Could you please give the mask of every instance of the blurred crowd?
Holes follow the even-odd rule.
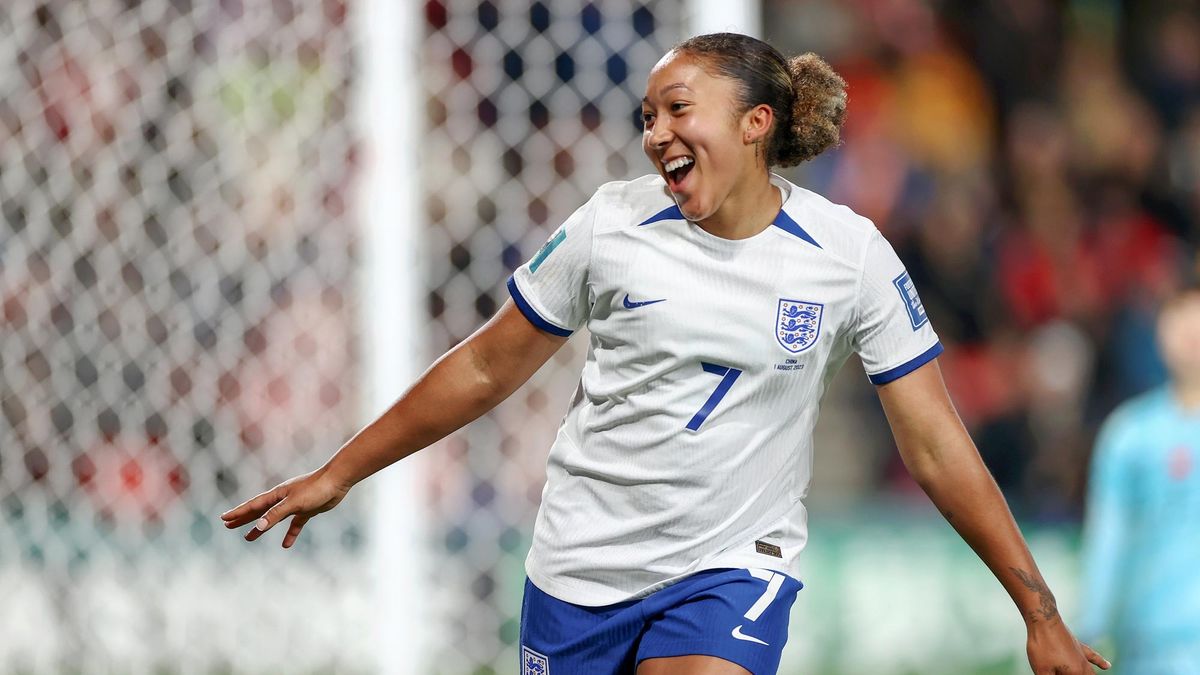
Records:
[[[850,107],[841,147],[800,168],[799,182],[871,218],[892,242],[913,276],[932,321],[947,348],[942,367],[954,399],[985,460],[1020,517],[1074,520],[1081,506],[1087,462],[1097,424],[1119,401],[1163,382],[1166,375],[1154,345],[1153,318],[1165,293],[1196,278],[1195,248],[1200,241],[1200,10],[1195,2],[1052,2],[1024,0],[931,3],[920,0],[765,2],[766,37],[785,52],[816,51],[832,63],[849,84]],[[878,482],[903,489],[907,480],[898,459],[883,463]]]

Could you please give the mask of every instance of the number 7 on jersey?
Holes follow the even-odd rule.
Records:
[[[732,367],[709,363],[701,362],[702,367],[705,372],[723,376],[715,389],[700,409],[691,419],[685,427],[690,430],[696,431],[715,408],[723,397],[728,393],[734,382],[743,371]]]

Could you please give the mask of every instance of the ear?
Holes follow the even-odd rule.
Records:
[[[742,125],[743,143],[747,145],[755,143],[765,139],[772,127],[774,116],[772,108],[765,104],[759,104],[745,112],[742,117]]]

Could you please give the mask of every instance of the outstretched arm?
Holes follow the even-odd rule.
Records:
[[[996,576],[1018,607],[1028,628],[1027,650],[1034,674],[1071,675],[1092,672],[1088,662],[1107,670],[1109,663],[1085,644],[1079,643],[1066,627],[1058,611],[1054,597],[1040,573],[1002,495],[983,462],[950,401],[936,359],[909,374],[876,388],[907,469],[948,521]]]
[[[320,469],[291,479],[222,514],[226,527],[235,528],[258,520],[245,538],[251,542],[289,515],[294,517],[282,545],[290,548],[309,518],[335,507],[356,482],[430,445],[489,411],[516,390],[568,340],[545,332],[532,325],[509,299],[492,319],[467,339],[442,356],[386,411],[347,442]]]

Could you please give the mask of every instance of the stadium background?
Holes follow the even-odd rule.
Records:
[[[370,621],[380,585],[372,574],[372,482],[309,527],[295,551],[248,544],[217,526],[219,513],[238,500],[319,463],[372,413],[363,335],[385,307],[367,307],[360,275],[368,241],[358,196],[371,139],[361,120],[363,4],[350,1],[11,0],[0,12],[0,672],[370,672],[378,668]],[[873,218],[904,258],[947,349],[942,365],[960,412],[1019,518],[1068,618],[1078,609],[1076,553],[1087,459],[1097,423],[1119,400],[1163,381],[1151,334],[1157,300],[1194,269],[1200,212],[1200,15],[1194,2],[826,0],[762,0],[763,35],[784,52],[817,51],[850,82],[850,110],[842,146],[785,176]],[[419,221],[413,228],[425,318],[411,368],[419,369],[472,331],[505,300],[504,280],[600,182],[646,173],[636,112],[647,70],[688,27],[688,9],[671,2],[430,0],[400,4],[418,18],[419,104]],[[812,498],[812,538],[782,673],[1023,673],[1023,627],[1005,595],[904,474],[869,384],[853,361],[845,367],[823,404]],[[576,380],[584,342],[578,338],[498,410],[424,452],[413,498],[422,537],[403,544],[424,561],[423,641],[403,644],[407,673],[515,673],[522,566],[541,489],[546,451]]]

